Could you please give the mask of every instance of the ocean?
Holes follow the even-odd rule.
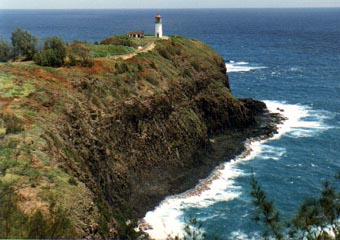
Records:
[[[206,179],[200,182],[206,189],[198,194],[191,191],[175,196],[169,196],[158,207],[147,213],[145,220],[154,227],[148,233],[158,239],[164,239],[168,234],[181,236],[186,219],[193,217],[203,222],[202,230],[206,233],[206,239],[258,239],[261,233],[261,227],[252,220],[255,212],[250,195],[250,174],[252,169],[263,188],[279,209],[284,219],[290,219],[304,199],[318,194],[325,179],[331,179],[340,168],[340,8],[334,9],[216,9],[194,10],[46,10],[0,10],[0,33],[5,39],[10,40],[10,34],[18,27],[25,29],[42,39],[49,36],[60,36],[70,43],[74,40],[99,41],[110,35],[125,34],[130,31],[143,31],[152,34],[154,30],[154,15],[159,12],[163,17],[163,29],[165,35],[179,35],[204,41],[216,50],[225,60],[233,94],[238,97],[250,97],[265,101],[271,111],[285,110],[281,113],[289,119],[279,126],[279,132],[272,139],[247,143],[250,153],[241,155],[232,160],[221,165]]]

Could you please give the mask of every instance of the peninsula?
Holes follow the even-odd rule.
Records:
[[[111,37],[96,45],[78,42],[68,46],[67,52],[80,49],[92,56],[91,64],[77,64],[77,59],[67,59],[76,63],[55,68],[40,66],[32,62],[12,62],[0,64],[0,212],[1,238],[135,238],[136,220],[154,207],[166,196],[184,191],[194,186],[202,178],[206,177],[220,162],[230,159],[244,150],[244,142],[248,137],[270,136],[275,130],[275,123],[280,118],[269,114],[264,103],[250,99],[237,99],[231,93],[224,60],[211,48],[200,41],[178,37],[171,37],[167,39],[133,39],[129,47],[121,38]],[[119,51],[125,54],[134,53],[129,57],[115,57],[110,53]]]

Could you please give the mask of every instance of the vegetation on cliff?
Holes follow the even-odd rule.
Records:
[[[43,50],[39,53],[35,54],[33,59],[36,64],[43,66],[60,67],[64,65],[65,63],[66,53],[66,49],[64,41],[62,39],[55,37],[51,37],[53,38],[46,38],[44,42],[44,46]]]
[[[157,40],[155,49],[145,53],[140,53],[126,60],[109,58],[94,58],[93,63],[85,68],[78,64],[72,67],[53,68],[38,66],[31,62],[0,63],[0,137],[0,194],[1,199],[0,224],[0,238],[18,237],[22,238],[81,237],[135,237],[131,224],[126,220],[143,216],[145,212],[167,195],[180,192],[194,185],[198,179],[204,177],[223,159],[233,156],[243,150],[243,142],[247,137],[265,133],[270,134],[273,129],[263,127],[263,131],[257,132],[252,130],[257,124],[258,115],[264,112],[265,104],[249,99],[239,100],[231,95],[224,62],[211,48],[200,42],[179,37],[173,37],[168,40]],[[86,43],[76,43],[67,49],[68,53],[79,54],[74,60],[87,54]],[[225,133],[223,140],[223,150],[216,148],[209,140],[210,136]],[[44,223],[51,227],[42,230],[33,228]],[[204,157],[215,152],[224,158]],[[103,49],[93,47],[89,52]],[[112,38],[103,42],[112,44]],[[39,235],[31,235],[32,231]]]
[[[17,61],[27,61],[32,60],[37,64],[41,66],[59,67],[64,66],[73,66],[92,67],[94,63],[93,58],[104,57],[110,57],[125,54],[132,53],[136,51],[138,47],[144,46],[151,41],[153,41],[153,37],[149,37],[145,39],[130,39],[127,35],[113,36],[103,40],[99,45],[97,42],[95,44],[79,41],[75,41],[69,47],[64,41],[58,37],[52,37],[44,39],[42,43],[41,42],[42,47],[39,46],[39,38],[26,31],[19,28],[11,34],[11,45],[0,36],[0,62]]]

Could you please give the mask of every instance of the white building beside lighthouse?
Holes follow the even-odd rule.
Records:
[[[155,37],[162,38],[163,36],[162,22],[162,18],[159,14],[155,16]]]

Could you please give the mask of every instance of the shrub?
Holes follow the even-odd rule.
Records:
[[[55,52],[52,49],[46,50],[41,53],[36,53],[33,59],[36,64],[43,66],[48,66],[57,67],[62,66],[62,61],[56,56]]]
[[[121,35],[123,36],[116,36],[107,38],[101,41],[100,44],[105,45],[121,45],[131,47],[136,47],[136,44],[133,43],[130,38],[126,35]]]
[[[12,48],[11,48],[9,43],[2,39],[2,37],[0,37],[0,62],[5,62],[9,61],[12,57]]]
[[[134,48],[120,45],[101,45],[87,44],[84,46],[90,50],[90,52],[91,56],[95,58],[100,57],[109,57],[114,55],[118,55],[131,53],[135,51],[135,49]]]
[[[65,43],[61,38],[56,37],[53,37],[45,39],[44,44],[44,50],[53,49],[57,54],[65,57],[66,56],[66,52]]]
[[[94,61],[90,54],[90,50],[83,45],[84,44],[77,43],[76,44],[72,44],[74,45],[70,47],[68,53],[68,58],[67,65],[70,66],[74,66],[91,67],[94,65]]]
[[[71,185],[77,186],[78,184],[74,177],[70,177],[72,178],[69,178],[68,183]]]
[[[38,47],[37,49],[38,42],[38,38],[32,35],[27,31],[24,31],[19,28],[14,32],[13,32],[11,37],[13,48],[13,50],[15,57],[21,56],[25,57],[26,60],[32,60],[34,54],[38,52]]]
[[[58,67],[62,66],[65,62],[66,53],[66,49],[65,44],[63,40],[57,37],[53,37],[51,38],[47,38],[44,42],[44,49],[41,53],[35,54],[34,59],[33,59],[36,64],[43,66],[47,66]]]

